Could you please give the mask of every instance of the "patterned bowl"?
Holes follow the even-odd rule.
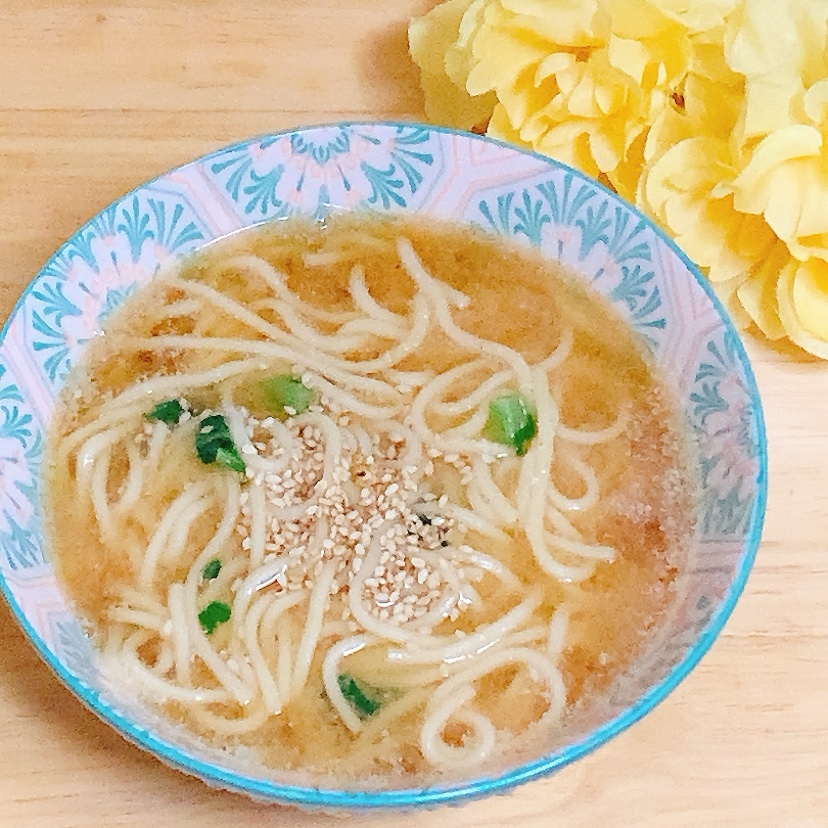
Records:
[[[474,135],[408,124],[342,123],[263,136],[201,158],[142,186],[102,211],[63,245],[31,283],[2,332],[0,347],[0,584],[24,631],[61,680],[92,710],[129,739],[171,765],[213,784],[263,799],[311,807],[340,808],[407,807],[459,801],[507,789],[560,768],[626,728],[664,698],[696,664],[716,638],[742,590],[759,542],[766,497],[766,443],[760,403],[751,369],[732,324],[693,265],[650,221],[598,183],[559,163]],[[534,246],[567,264],[611,301],[644,338],[674,386],[696,444],[703,490],[684,596],[657,641],[613,693],[576,731],[537,760],[495,776],[444,786],[361,792],[307,787],[257,775],[168,726],[134,702],[120,698],[101,680],[91,646],[56,582],[41,521],[39,464],[56,394],[90,338],[119,304],[162,265],[242,227],[296,213],[322,217],[333,207],[403,213],[416,212],[463,221]]]

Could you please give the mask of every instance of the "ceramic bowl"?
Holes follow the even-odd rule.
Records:
[[[231,146],[176,169],[122,197],[81,228],[55,253],[28,287],[4,328],[0,348],[0,583],[15,615],[36,649],[66,686],[118,732],[167,763],[212,784],[266,800],[312,807],[355,809],[428,806],[492,794],[552,772],[602,744],[653,708],[683,679],[716,639],[745,584],[760,538],[766,495],[766,444],[760,403],[751,369],[737,333],[701,275],[668,237],[635,209],[591,179],[557,162],[478,136],[418,125],[386,123],[342,123],[271,134]],[[272,776],[251,774],[248,768],[171,727],[103,682],[90,643],[56,582],[41,518],[40,462],[55,398],[91,336],[136,288],[151,279],[159,267],[242,227],[298,213],[322,218],[332,209],[424,214],[472,224],[532,246],[561,261],[605,296],[643,337],[674,388],[696,448],[702,492],[698,502],[698,532],[690,552],[681,600],[650,646],[610,695],[534,761],[492,776],[441,786],[358,791],[317,788]]]

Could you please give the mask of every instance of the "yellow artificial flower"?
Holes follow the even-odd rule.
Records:
[[[410,24],[411,53],[421,70],[429,118],[466,129],[486,121],[490,135],[534,149],[600,178],[659,222],[706,273],[738,325],[756,325],[770,340],[786,337],[810,352],[828,360],[828,4],[821,0],[505,0],[448,0]]]

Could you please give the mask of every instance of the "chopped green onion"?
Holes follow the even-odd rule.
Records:
[[[218,576],[222,567],[222,563],[217,557],[206,564],[202,571],[202,577],[206,580],[213,580]]]
[[[245,465],[234,445],[231,450],[220,446],[216,453],[216,462],[237,472],[244,473],[246,469]]]
[[[161,402],[152,408],[149,412],[145,414],[146,419],[150,421],[162,421],[171,426],[177,424],[186,410],[179,399],[170,399]]]
[[[231,616],[231,609],[229,605],[220,601],[211,601],[198,615],[198,619],[200,624],[207,634],[212,634],[217,626],[228,621]]]
[[[344,673],[339,675],[337,680],[340,690],[345,698],[357,714],[360,719],[368,718],[376,713],[381,707],[380,691],[368,685],[358,683],[356,679],[348,674]]]
[[[514,448],[518,456],[525,454],[529,444],[537,432],[536,416],[530,403],[519,393],[514,392],[492,399],[489,404],[489,415],[483,430],[484,437],[495,442]]]
[[[305,413],[318,397],[317,393],[303,384],[301,378],[290,374],[281,374],[266,379],[261,382],[261,388],[265,398],[265,404],[279,417],[295,415]]]
[[[239,472],[245,472],[245,465],[233,441],[226,419],[220,414],[206,416],[200,423],[195,436],[195,445],[197,453],[202,462],[206,464],[217,463]]]

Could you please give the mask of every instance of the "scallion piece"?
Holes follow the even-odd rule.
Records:
[[[489,404],[489,415],[483,430],[483,436],[487,439],[513,448],[518,456],[525,454],[529,444],[537,432],[537,420],[531,404],[519,393],[514,392],[492,399]]]
[[[266,379],[261,382],[261,389],[265,399],[265,403],[271,411],[279,417],[283,417],[305,413],[316,401],[318,397],[316,391],[305,386],[300,377],[289,374],[280,374]]]
[[[380,697],[380,691],[375,688],[360,683],[349,674],[344,673],[339,675],[337,681],[342,694],[361,719],[369,718],[379,710],[382,704]]]
[[[157,421],[161,421],[171,426],[177,424],[186,410],[179,399],[170,399],[161,402],[154,406],[150,411],[145,414],[145,418],[152,422]]]
[[[197,453],[201,461],[206,464],[217,463],[238,472],[244,472],[246,467],[233,441],[226,419],[220,414],[206,416],[201,422],[195,436],[195,445]]]
[[[202,576],[204,580],[213,580],[218,576],[222,567],[222,562],[217,558],[207,563],[202,570]]]
[[[231,609],[229,605],[220,601],[211,601],[198,615],[199,623],[208,635],[213,633],[217,626],[228,621],[231,616]]]
[[[215,462],[240,473],[244,473],[246,469],[245,464],[234,445],[230,448],[219,447],[216,453],[216,457]]]

